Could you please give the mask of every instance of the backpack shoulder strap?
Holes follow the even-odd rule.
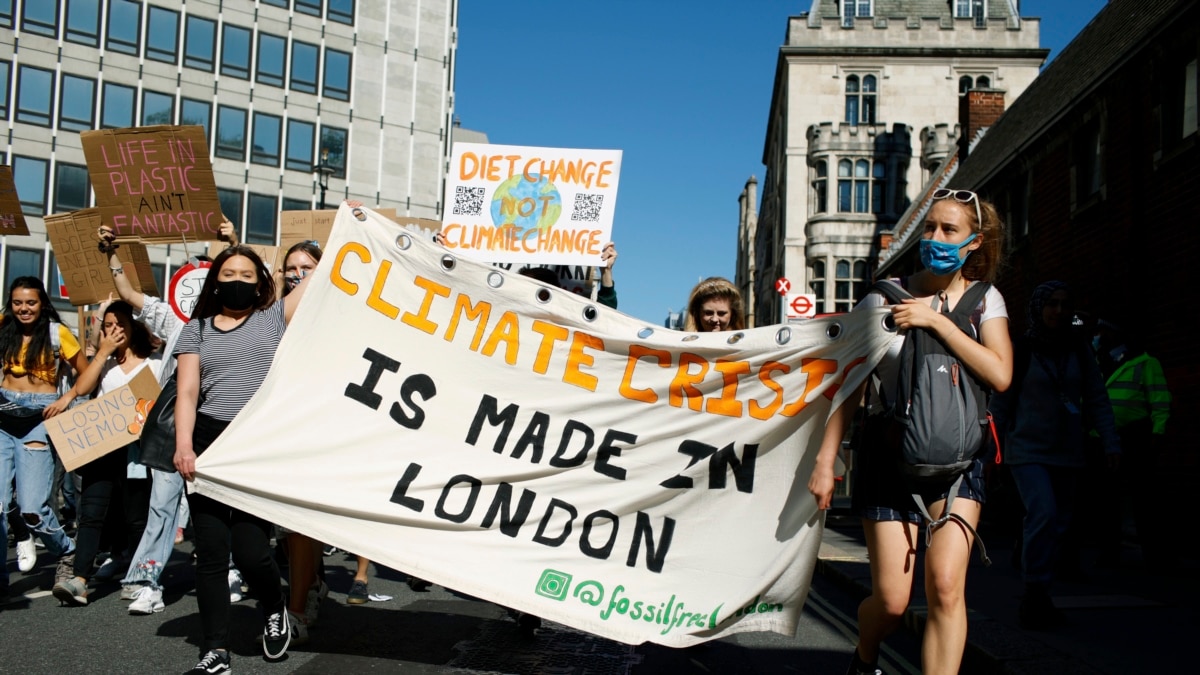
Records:
[[[54,359],[57,360],[61,357],[61,340],[60,323],[52,321],[49,324],[49,336],[53,352]]]
[[[906,299],[913,299],[913,296],[897,283],[889,279],[883,279],[876,282],[872,285],[871,290],[880,293],[889,304],[897,304]]]
[[[969,318],[971,314],[979,305],[983,300],[987,292],[991,287],[990,283],[981,281],[977,281],[970,286],[964,293],[955,307],[951,314],[965,318]]]

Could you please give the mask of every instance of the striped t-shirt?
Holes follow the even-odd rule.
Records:
[[[200,354],[200,413],[219,420],[231,421],[256,392],[266,377],[286,327],[283,301],[278,301],[266,309],[252,312],[241,324],[225,332],[214,327],[212,317],[201,320],[193,319],[184,326],[177,341],[175,355],[195,353]]]

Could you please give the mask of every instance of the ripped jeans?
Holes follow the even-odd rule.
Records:
[[[44,542],[49,553],[57,557],[74,552],[74,543],[64,532],[50,503],[55,466],[54,456],[44,424],[39,424],[19,439],[0,428],[0,496],[4,504],[14,501],[10,491],[15,481],[15,502],[29,529]],[[3,390],[3,394],[9,401],[30,409],[41,410],[58,399],[58,393],[41,394]],[[7,541],[7,522],[0,517],[0,541]],[[7,581],[7,570],[0,572],[0,581]]]

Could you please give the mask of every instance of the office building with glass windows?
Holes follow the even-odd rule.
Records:
[[[78,131],[178,123],[204,126],[223,210],[250,244],[278,243],[278,211],[333,207],[346,197],[415,217],[440,219],[442,186],[451,143],[458,0],[0,0],[0,123],[6,132],[3,163],[10,164],[31,235],[4,237],[0,266],[5,282],[22,275],[42,276],[61,310],[70,306],[62,300],[58,271],[41,216],[88,207],[94,203]],[[181,245],[150,247],[160,288],[187,256]]]

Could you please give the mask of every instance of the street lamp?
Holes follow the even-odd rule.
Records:
[[[335,168],[328,164],[328,160],[329,152],[328,148],[322,148],[319,163],[313,167],[313,172],[317,175],[318,185],[320,189],[320,201],[319,210],[324,210],[326,207],[326,192],[328,188],[329,177],[335,172]]]

